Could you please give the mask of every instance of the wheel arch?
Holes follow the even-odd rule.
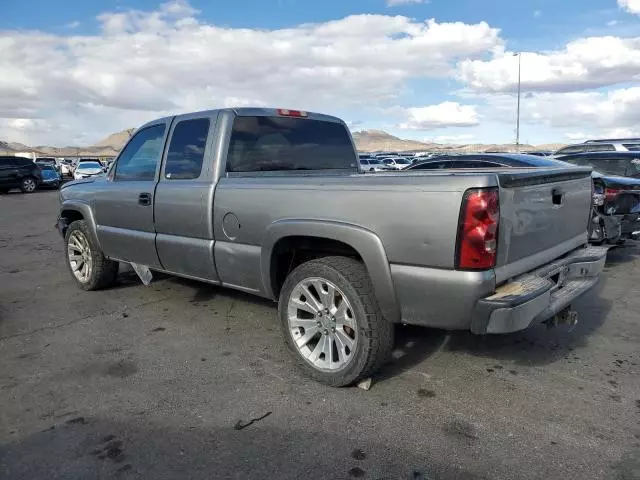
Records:
[[[261,253],[261,274],[264,291],[269,297],[277,299],[283,282],[282,273],[277,271],[278,256],[289,251],[292,256],[301,245],[306,245],[306,252],[315,252],[314,247],[319,249],[319,253],[336,254],[354,257],[362,261],[369,274],[381,310],[386,319],[391,322],[400,322],[400,311],[392,279],[388,260],[381,240],[376,234],[364,228],[354,225],[340,222],[302,219],[288,219],[275,222],[268,227]]]
[[[60,211],[60,218],[65,221],[66,225],[61,233],[64,236],[69,225],[74,221],[81,220],[85,220],[88,225],[90,231],[98,245],[100,246],[97,234],[95,219],[91,207],[87,203],[76,201],[66,201],[62,203]]]

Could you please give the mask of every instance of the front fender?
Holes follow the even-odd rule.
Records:
[[[261,273],[263,288],[269,297],[274,298],[274,289],[271,278],[271,258],[274,247],[278,241],[286,237],[297,236],[315,237],[339,241],[348,245],[355,249],[363,260],[371,279],[379,306],[385,318],[392,322],[400,322],[400,312],[392,279],[388,260],[382,242],[376,234],[364,228],[346,223],[320,220],[296,219],[288,219],[274,222],[267,229],[261,253]]]
[[[64,217],[65,212],[70,211],[80,213],[87,224],[96,242],[100,245],[97,233],[95,217],[90,205],[82,201],[76,200],[64,200],[61,205],[60,210],[60,217]],[[64,232],[60,232],[64,235]]]

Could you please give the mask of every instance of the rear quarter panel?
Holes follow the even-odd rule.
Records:
[[[216,191],[214,207],[214,234],[217,241],[260,248],[266,231],[273,222],[286,219],[303,219],[341,222],[361,227],[372,232],[382,240],[389,263],[421,265],[443,268],[453,268],[456,235],[462,195],[467,188],[489,186],[494,176],[490,175],[399,174],[324,176],[317,175],[297,176],[224,177],[219,181]],[[239,226],[231,236],[223,228],[231,214],[237,218]]]

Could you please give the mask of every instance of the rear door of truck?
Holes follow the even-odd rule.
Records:
[[[156,186],[154,200],[154,216],[156,235],[155,242],[159,259],[164,269],[173,273],[214,281],[218,280],[214,259],[214,243],[212,207],[214,190],[217,177],[214,155],[215,151],[214,139],[219,112],[214,110],[183,115],[175,117],[171,125],[158,182]]]
[[[586,243],[592,203],[592,188],[591,169],[583,166],[573,168],[543,169],[499,173],[500,218],[496,264],[496,280],[498,284],[510,278],[540,266]]]

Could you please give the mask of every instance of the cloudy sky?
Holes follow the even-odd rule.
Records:
[[[319,111],[343,117],[353,129],[383,129],[401,137],[448,142],[509,143],[515,140],[516,96],[519,51],[522,55],[522,143],[577,142],[586,137],[640,135],[640,0],[190,0],[174,0],[164,3],[147,0],[1,0],[0,15],[0,139],[36,145],[92,144],[109,134],[167,114],[229,106],[263,105]]]

